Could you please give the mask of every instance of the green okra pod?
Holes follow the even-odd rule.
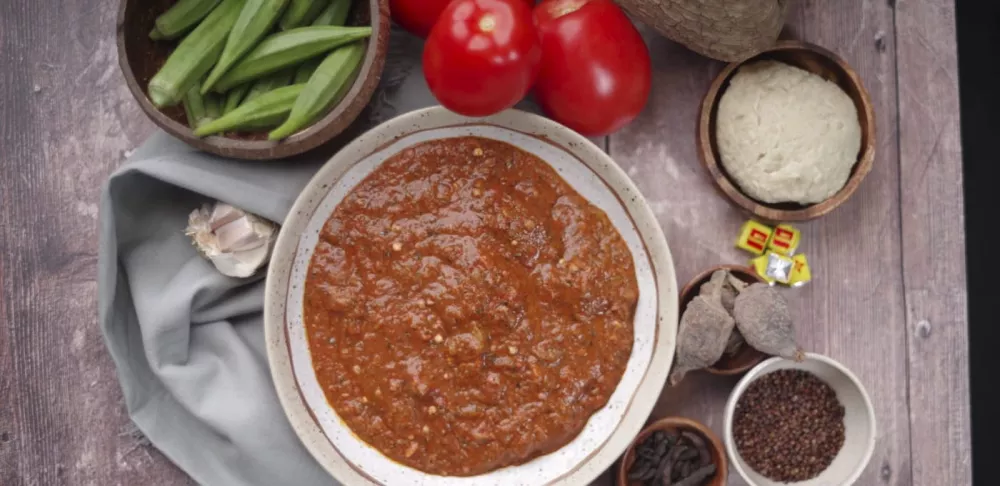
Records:
[[[196,85],[190,88],[184,98],[183,103],[189,126],[193,129],[200,127],[220,116],[220,106],[218,97],[213,94],[203,95],[199,92],[199,87]]]
[[[308,26],[274,34],[266,38],[234,66],[215,84],[214,89],[218,92],[223,92],[235,86],[261,77],[288,67],[295,66],[308,59],[322,54],[342,45],[361,39],[369,37],[371,33],[371,27]]]
[[[282,124],[287,117],[287,111],[274,116],[260,118],[248,123],[241,127],[241,131],[253,131],[257,132],[262,131],[268,131]]]
[[[251,87],[251,83],[245,83],[227,91],[222,113],[227,114],[241,104]]]
[[[332,106],[343,97],[353,83],[365,54],[365,43],[356,42],[336,50],[327,56],[306,83],[284,123],[269,133],[268,138],[273,141],[283,139],[309,125],[321,116]]]
[[[329,0],[289,0],[290,2],[279,22],[279,25],[282,30],[288,30],[297,27],[308,25],[325,9]]]
[[[220,94],[209,93],[204,95],[203,94],[206,115],[206,119],[211,120],[219,118],[222,114],[222,104],[223,100]]]
[[[350,11],[352,0],[334,0],[317,16],[311,25],[318,26],[323,26],[327,25],[336,26],[341,26],[345,25]]]
[[[351,5],[351,0],[332,0],[332,3],[323,10],[312,23],[313,26],[322,26],[326,25],[339,26],[343,26],[346,22]],[[317,57],[304,61],[297,69],[294,81],[297,84],[306,82],[322,61],[322,58]]]
[[[294,72],[291,67],[271,74],[254,81],[249,91],[244,99],[243,104],[250,101],[265,93],[281,87],[287,86],[293,82]]]
[[[156,18],[154,28],[149,37],[155,40],[177,38],[195,26],[203,19],[219,4],[220,0],[179,0],[165,12]]]
[[[297,84],[302,83],[306,83],[318,67],[322,60],[322,58],[312,58],[301,63],[296,70],[293,82]]]
[[[205,93],[212,89],[216,82],[263,38],[271,29],[287,5],[288,0],[247,0],[230,32],[218,61],[201,87],[201,92]]]
[[[234,24],[246,0],[223,0],[194,30],[183,39],[167,59],[162,68],[153,76],[148,85],[148,94],[154,105],[160,108],[177,104],[190,88],[205,76],[219,58],[225,44],[228,33]]]
[[[257,124],[288,114],[305,85],[290,85],[262,94],[250,102],[244,103],[232,111],[196,129],[194,135],[201,137],[227,131],[238,130],[248,127],[253,127]]]
[[[188,90],[183,99],[183,105],[186,115],[189,127],[193,130],[197,128],[204,123],[206,112],[203,99],[197,86],[194,86]]]

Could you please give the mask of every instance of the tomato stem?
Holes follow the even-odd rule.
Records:
[[[568,1],[559,2],[551,7],[552,17],[554,18],[558,18],[576,11],[582,7],[586,2],[586,0],[566,0]]]
[[[486,14],[481,17],[478,23],[478,26],[481,32],[487,33],[491,32],[495,29],[496,25],[496,20],[494,16],[490,14]]]

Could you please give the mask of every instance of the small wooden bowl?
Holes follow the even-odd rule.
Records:
[[[754,270],[748,267],[737,265],[718,265],[696,276],[684,287],[679,295],[680,300],[679,309],[682,314],[693,298],[699,294],[701,285],[709,281],[714,272],[720,270],[727,270],[738,279],[749,284],[759,282],[766,282]],[[744,344],[734,356],[725,355],[711,367],[705,368],[705,371],[713,374],[727,376],[743,374],[765,359],[767,355],[748,345]]]
[[[725,486],[728,478],[728,461],[725,450],[721,442],[709,428],[699,422],[684,417],[668,417],[656,421],[646,426],[627,448],[619,463],[616,478],[617,486],[636,486],[641,483],[631,481],[627,478],[628,472],[635,460],[635,448],[653,433],[659,430],[668,430],[675,431],[690,430],[705,438],[711,457],[712,462],[717,466],[717,471],[706,486]]]
[[[697,135],[700,159],[721,191],[738,206],[765,220],[774,222],[810,220],[828,213],[848,199],[855,191],[872,168],[875,150],[875,120],[872,105],[868,94],[854,70],[839,56],[821,47],[799,41],[779,41],[772,47],[749,58],[727,65],[712,83],[702,102]],[[804,205],[793,203],[765,203],[752,198],[742,192],[723,167],[716,142],[716,120],[718,103],[738,68],[744,64],[765,59],[783,62],[816,74],[837,84],[853,101],[858,112],[862,140],[858,159],[845,186],[830,198],[816,204]]]
[[[346,129],[360,114],[370,100],[380,80],[387,52],[390,29],[389,0],[355,0],[348,25],[372,26],[372,36],[366,40],[366,55],[353,85],[340,102],[322,118],[307,128],[281,141],[266,141],[266,133],[239,133],[226,137],[222,136],[196,137],[187,125],[182,106],[157,109],[147,97],[146,88],[150,79],[164,63],[177,41],[153,41],[148,37],[157,16],[167,10],[177,0],[121,0],[117,22],[117,43],[119,64],[131,93],[149,118],[168,133],[199,149],[226,157],[257,160],[285,158],[305,152],[331,140]]]

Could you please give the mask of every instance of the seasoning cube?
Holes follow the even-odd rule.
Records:
[[[772,228],[754,220],[747,220],[742,227],[736,245],[737,247],[745,250],[757,255],[762,255],[766,250],[768,242],[773,232]]]
[[[794,263],[791,257],[768,251],[765,255],[752,259],[751,264],[757,273],[768,282],[772,284],[776,282],[786,284],[790,282],[792,268]]]
[[[775,229],[768,243],[767,249],[774,252],[787,256],[793,255],[800,242],[801,236],[801,232],[796,228],[790,225],[784,224],[780,224]]]
[[[811,271],[806,258],[805,254],[799,254],[792,257],[793,263],[789,285],[793,287],[799,287],[805,284],[811,280]]]
[[[760,255],[762,256],[755,257],[750,260],[750,266],[754,269],[757,274],[771,285],[772,285],[776,282],[773,278],[769,278],[766,271],[767,267],[767,262],[769,257],[766,255]]]

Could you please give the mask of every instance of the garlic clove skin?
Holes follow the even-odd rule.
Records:
[[[220,273],[232,277],[245,278],[251,276],[268,261],[275,242],[277,225],[260,217],[224,203],[217,203],[194,210],[189,216],[189,221],[185,233],[192,238],[192,242],[200,254],[209,259]]]

